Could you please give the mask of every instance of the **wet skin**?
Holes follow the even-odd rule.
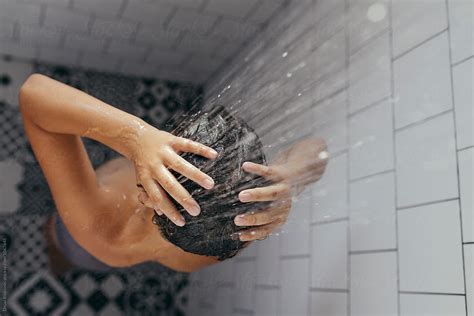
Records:
[[[204,266],[217,262],[217,258],[192,254],[184,251],[165,240],[150,220],[155,211],[168,217],[179,226],[184,225],[181,217],[165,193],[165,190],[193,216],[199,216],[199,206],[170,173],[169,169],[175,170],[206,188],[213,187],[213,180],[180,157],[178,152],[191,152],[212,159],[217,155],[211,148],[172,135],[157,129],[134,116],[119,110],[78,90],[41,75],[33,75],[23,85],[20,92],[20,104],[25,130],[33,150],[47,180],[60,216],[71,234],[80,245],[97,258],[110,266],[123,267],[147,261],[156,261],[177,271],[192,271]],[[324,171],[327,158],[321,158],[320,153],[325,151],[324,140],[308,139],[293,146],[281,154],[271,168],[246,162],[243,170],[272,179],[275,184],[266,188],[252,189],[240,193],[239,197],[243,202],[258,201],[274,201],[273,208],[234,219],[237,225],[256,226],[236,237],[245,240],[262,239],[284,223],[290,210],[292,195],[301,192],[304,186],[319,179]],[[124,158],[114,159],[94,171],[81,140],[81,136],[92,138],[103,143],[121,154]],[[137,182],[143,186],[142,190],[136,186]]]

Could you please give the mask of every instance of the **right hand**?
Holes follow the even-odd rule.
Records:
[[[141,131],[134,149],[134,152],[131,158],[134,164],[137,178],[137,185],[144,187],[138,198],[144,205],[154,209],[160,215],[164,214],[178,226],[184,226],[185,222],[184,217],[179,213],[174,205],[167,195],[166,192],[178,202],[190,215],[197,216],[200,212],[200,207],[187,190],[182,186],[168,169],[171,169],[181,174],[206,189],[211,189],[214,185],[214,180],[184,159],[178,154],[181,152],[187,152],[195,154],[211,159],[216,158],[218,154],[215,150],[199,143],[183,138],[175,136],[167,132],[161,131],[148,124]]]

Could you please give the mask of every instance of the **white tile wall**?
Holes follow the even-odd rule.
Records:
[[[395,183],[394,174],[392,172],[384,174],[378,175],[351,183],[350,188],[350,245],[352,251],[360,251],[390,249],[395,249],[397,244],[396,237],[395,191]]]
[[[469,56],[469,24],[461,22],[467,14],[459,9],[456,13],[450,0],[419,1],[415,0],[372,1],[368,0],[326,0],[322,1],[294,1],[228,65],[222,68],[208,86],[209,100],[221,93],[220,102],[233,105],[258,130],[270,122],[285,110],[300,107],[312,107],[311,116],[287,123],[298,132],[310,129],[312,134],[326,139],[332,156],[322,179],[310,188],[312,195],[309,214],[296,205],[284,232],[277,238],[260,242],[243,260],[257,260],[253,310],[237,310],[240,314],[271,315],[428,315],[438,312],[457,314],[458,307],[472,300],[472,241],[465,237],[469,230],[464,228],[472,207],[463,207],[464,241],[461,237],[461,206],[472,196],[468,180],[472,179],[466,157],[470,152],[468,138],[470,85]],[[282,132],[273,130],[263,138],[267,142],[277,141]],[[294,96],[299,90],[312,92],[305,101]],[[359,152],[353,148],[353,139],[363,141]],[[295,72],[294,67],[303,61],[307,64]],[[272,158],[279,148],[275,146],[269,150]],[[453,22],[453,14],[464,15]],[[281,78],[291,71],[292,78]],[[413,302],[418,297],[424,304]],[[229,84],[232,88],[222,93]]]
[[[447,19],[446,4],[445,0],[432,0],[428,1],[410,0],[393,0],[392,4],[393,16],[392,14],[393,24],[393,53],[396,56],[419,44],[425,40],[447,28]]]
[[[455,109],[456,128],[457,136],[457,144],[458,148],[463,148],[474,145],[474,131],[473,127],[474,115],[474,97],[473,99],[474,83],[473,75],[474,73],[474,60],[471,59],[460,64],[453,68],[454,101]]]
[[[411,51],[394,62],[395,111],[396,127],[400,128],[410,124],[450,109],[452,108],[452,96],[450,72],[449,51],[447,32],[445,32],[434,39]]]
[[[249,310],[254,310],[254,296],[256,273],[256,262],[253,260],[247,261],[243,261],[237,260],[235,263],[234,282],[235,280],[234,304],[234,308]]]
[[[461,234],[459,212],[459,204],[456,200],[398,211],[399,237],[400,287],[401,291],[409,291],[439,293],[449,293],[464,294],[464,287]]]
[[[396,133],[396,157],[397,189],[398,193],[397,200],[397,205],[401,207],[433,201],[457,197],[458,193],[453,116],[451,112],[429,120],[425,123],[402,130]]]
[[[348,199],[343,197],[348,197],[348,160],[346,154],[342,154],[329,160],[324,177],[312,187],[313,194],[312,219],[313,223],[329,221],[348,217]]]
[[[6,101],[9,105],[14,106],[18,106],[18,92],[22,84],[33,71],[33,67],[31,63],[13,63],[4,61],[0,59],[0,74],[7,75],[10,81],[10,84],[6,86],[4,85],[0,85],[0,99]]]
[[[432,295],[418,294],[400,294],[400,316],[416,316],[420,315],[441,316],[449,315],[452,316],[466,316],[465,298],[462,296]]]
[[[309,254],[310,245],[309,247],[310,225],[312,208],[311,207],[311,202],[312,202],[310,193],[307,191],[298,197],[293,203],[292,209],[293,209],[286,223],[283,228],[282,234],[282,238],[280,238],[281,246],[281,255],[300,255]]]
[[[395,252],[383,252],[381,253],[376,253],[352,255],[350,261],[350,308],[352,316],[381,315],[398,315],[397,280],[397,260]]]
[[[459,151],[458,156],[460,189],[461,201],[463,236],[463,242],[474,242],[474,205],[473,201],[474,197],[473,195],[474,189],[473,181],[474,177],[474,148]]]
[[[347,228],[348,224],[346,220],[339,222],[316,225],[312,227],[311,273],[311,285],[313,288],[326,289],[348,289],[348,284],[347,266],[348,260],[348,245]]]
[[[350,175],[351,179],[358,178],[393,169],[394,163],[393,124],[392,105],[389,101],[384,101],[377,105],[358,113],[350,118],[349,123],[350,146],[349,150],[350,162]]]
[[[474,316],[474,243],[464,245],[464,260],[465,268],[466,290],[466,300],[467,304],[468,316]]]
[[[383,99],[391,95],[391,67],[390,50],[389,33],[386,31],[383,35],[370,42],[369,44],[350,57],[349,76],[350,111],[354,112]]]
[[[449,12],[449,22],[451,41],[452,62],[457,62],[474,55],[474,20],[473,18],[474,2],[470,0],[448,0]]]
[[[313,315],[336,316],[344,316],[348,315],[348,293],[328,292],[321,292],[317,291],[311,293],[311,307],[310,314]]]
[[[299,316],[308,315],[309,297],[307,294],[310,283],[308,276],[309,272],[309,259],[303,258],[296,258],[294,259],[286,259],[281,261],[282,272],[281,273],[281,290],[279,300],[279,309],[280,315],[290,315]]]

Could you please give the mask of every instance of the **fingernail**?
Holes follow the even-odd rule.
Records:
[[[231,239],[234,240],[239,240],[240,236],[240,233],[234,233],[230,235]]]
[[[234,220],[235,224],[239,226],[244,225],[245,225],[245,214],[243,214],[236,216],[236,218]]]
[[[210,150],[210,151],[213,156],[216,157],[218,156],[218,152],[213,149]]]
[[[174,218],[174,221],[177,226],[183,227],[185,225],[185,221],[184,218],[180,217],[182,218]]]
[[[204,187],[207,189],[212,189],[214,186],[214,181],[211,179],[205,179],[203,185],[204,183]]]
[[[250,193],[244,191],[239,194],[239,198],[241,202],[247,202],[249,201],[251,197]]]
[[[200,214],[200,208],[198,204],[196,203],[194,204],[192,204],[187,207],[187,209],[191,215],[196,216]]]

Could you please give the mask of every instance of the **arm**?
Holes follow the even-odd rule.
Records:
[[[269,166],[261,165],[246,161],[243,165],[243,169],[248,172],[264,177],[274,182],[274,184],[266,187],[250,189],[240,192],[239,199],[243,202],[268,201],[273,201],[272,206],[267,210],[260,211],[252,214],[244,214],[240,215],[235,218],[235,224],[239,226],[259,226],[254,228],[249,229],[239,234],[241,241],[248,241],[265,238],[273,231],[281,226],[286,222],[291,206],[292,197],[300,194],[305,188],[308,185],[319,180],[322,176],[325,170],[328,156],[326,144],[322,139],[311,138],[300,141],[278,155],[276,160]]]
[[[200,144],[183,139],[157,129],[138,118],[103,102],[78,90],[44,76],[35,74],[29,77],[22,87],[19,95],[21,111],[25,122],[25,128],[36,156],[47,179],[56,202],[60,204],[64,203],[71,208],[71,203],[85,204],[84,211],[95,209],[88,204],[91,196],[100,198],[95,174],[82,144],[80,136],[88,137],[103,143],[134,162],[138,177],[137,181],[143,185],[150,197],[150,206],[159,209],[179,225],[182,217],[165,194],[165,190],[191,213],[196,214],[197,204],[171,174],[167,168],[171,168],[207,188],[213,187],[212,179],[187,162],[178,155],[179,151],[196,153],[212,159],[217,155],[213,150]],[[96,215],[82,213],[70,216],[78,220]]]

